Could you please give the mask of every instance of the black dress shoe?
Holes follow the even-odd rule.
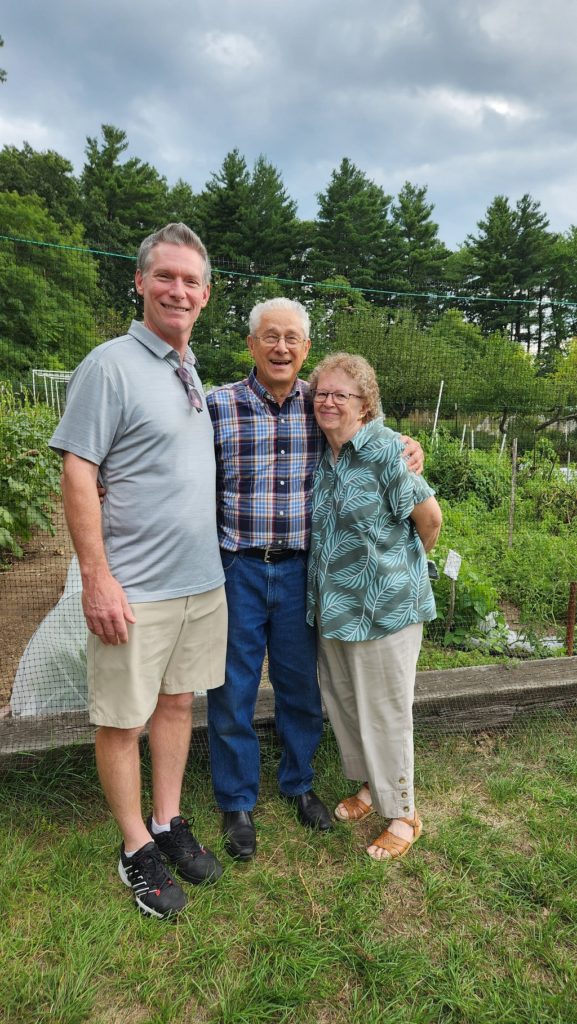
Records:
[[[297,811],[297,815],[301,823],[306,826],[321,831],[327,831],[332,829],[333,825],[330,813],[327,808],[312,789],[307,792],[296,796],[287,796],[283,794],[287,800],[295,806]]]
[[[223,816],[223,833],[225,840],[224,844],[226,852],[232,857],[238,860],[248,860],[255,856],[256,848],[256,832],[251,811],[224,811]]]

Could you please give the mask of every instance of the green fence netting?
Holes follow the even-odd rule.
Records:
[[[433,557],[440,577],[434,584],[439,618],[427,628],[417,687],[416,722],[421,729],[488,728],[512,721],[519,713],[575,708],[577,673],[571,654],[571,586],[577,575],[577,344],[570,339],[575,304],[502,300],[497,296],[353,288],[341,279],[319,282],[281,279],[254,272],[250,266],[216,266],[210,300],[191,338],[205,387],[244,377],[251,365],[246,343],[248,313],[255,302],[279,294],[300,300],[310,312],[313,344],[303,375],[328,351],[345,350],[365,354],[377,369],[386,423],[420,439],[426,452],[426,477],[435,487],[444,510],[444,528]],[[91,740],[86,718],[85,627],[80,604],[80,582],[58,495],[59,464],[46,442],[64,406],[67,380],[74,367],[95,345],[123,332],[131,318],[141,314],[133,287],[134,259],[0,236],[0,720],[0,751],[38,749],[59,743]],[[260,711],[266,724],[271,722],[265,665]],[[500,309],[499,331],[494,330],[488,312]],[[202,724],[203,704],[200,696],[198,722]]]

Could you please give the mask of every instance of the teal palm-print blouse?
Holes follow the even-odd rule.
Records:
[[[313,492],[312,531],[308,570],[307,621],[312,625],[315,621],[323,637],[352,641],[375,639],[398,631],[411,624],[435,618],[435,604],[428,575],[425,551],[410,517],[413,508],[435,493],[421,477],[408,471],[401,454],[403,446],[400,435],[385,427],[380,419],[367,423],[342,447],[335,465],[328,445],[316,472]]]

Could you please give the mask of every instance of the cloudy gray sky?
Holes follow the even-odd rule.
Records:
[[[573,0],[550,0],[544,5],[521,0],[355,0],[174,0],[8,0],[0,14],[0,64],[9,75],[0,89],[0,143],[55,149],[82,170],[86,135],[97,136],[103,122],[127,131],[130,155],[149,161],[173,184],[180,176],[198,192],[235,146],[251,165],[261,152],[281,171],[287,190],[298,203],[299,216],[312,219],[317,211],[316,194],[326,188],[331,172],[345,155],[393,196],[406,181],[427,186],[443,240],[454,248],[472,231],[497,193],[516,201],[526,191],[539,200],[554,230],[564,231],[577,222],[577,3]]]

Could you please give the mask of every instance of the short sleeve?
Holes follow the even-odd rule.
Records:
[[[61,420],[48,444],[60,453],[70,452],[97,465],[101,464],[109,452],[122,420],[122,405],[115,383],[101,362],[88,358],[81,363],[72,376],[68,385],[66,407]]]

